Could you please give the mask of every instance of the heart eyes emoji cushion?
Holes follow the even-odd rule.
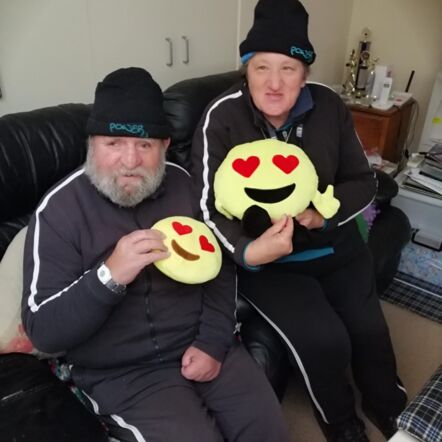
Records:
[[[154,265],[163,273],[169,277],[177,281],[189,284],[197,284],[206,282],[216,277],[220,271],[222,260],[222,255],[220,247],[212,231],[203,223],[188,217],[178,216],[175,216],[163,219],[154,224],[152,228],[160,231],[166,235],[164,242],[170,252],[170,256],[166,259],[155,262]]]
[[[318,191],[318,178],[314,165],[302,149],[295,145],[272,139],[266,139],[243,144],[232,148],[216,172],[214,182],[215,204],[217,210],[231,220],[234,217],[242,219],[244,212],[251,206],[255,205],[265,210],[272,219],[278,219],[285,214],[295,216],[303,211],[312,203],[318,212],[325,218],[331,218],[337,211],[340,205],[339,201],[333,196],[333,186],[329,185],[323,194]]]

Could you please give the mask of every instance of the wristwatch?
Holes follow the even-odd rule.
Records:
[[[126,288],[126,285],[119,284],[113,280],[110,270],[103,262],[97,269],[97,275],[100,282],[113,292],[117,294],[121,294],[125,292]]]

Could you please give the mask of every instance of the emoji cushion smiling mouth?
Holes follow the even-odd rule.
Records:
[[[287,198],[292,194],[295,189],[296,184],[294,183],[287,186],[274,189],[270,189],[244,188],[245,193],[248,197],[257,202],[273,204],[271,203],[277,203]]]
[[[200,257],[200,256],[189,252],[183,248],[173,239],[171,242],[171,245],[174,251],[180,256],[184,259],[188,260],[189,261],[195,261],[201,258]]]
[[[156,268],[173,280],[189,284],[199,284],[204,283],[216,277],[221,268],[222,260],[222,252],[216,238],[207,225],[202,222],[186,216],[171,216],[158,221],[151,228],[156,229],[164,234],[163,242],[170,253],[168,257],[158,260],[153,263]]]

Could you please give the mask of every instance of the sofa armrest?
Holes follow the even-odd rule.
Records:
[[[407,216],[399,209],[390,205],[386,205],[377,216],[370,230],[368,241],[368,245],[373,257],[378,293],[382,293],[386,289],[393,279],[398,267],[402,250],[409,241],[411,237],[411,227]]]
[[[279,400],[282,401],[288,382],[291,370],[291,366],[289,362],[289,355],[282,339],[269,323],[239,294],[237,301],[237,311],[236,315],[238,320],[241,324],[241,340],[246,348],[257,364],[261,367],[274,390]]]
[[[379,170],[375,170],[375,174],[378,181],[378,187],[376,196],[375,200],[379,207],[381,207],[389,204],[392,198],[396,196],[398,192],[398,185],[393,177],[384,172]]]

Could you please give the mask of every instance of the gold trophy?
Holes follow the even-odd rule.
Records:
[[[344,95],[348,96],[352,96],[354,94],[355,90],[356,79],[357,63],[355,50],[353,49],[351,53],[348,61],[345,66],[347,67],[346,71],[345,80],[343,85],[343,91]]]

